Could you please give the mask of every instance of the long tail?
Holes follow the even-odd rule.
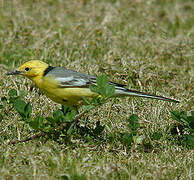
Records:
[[[161,96],[159,96],[143,92],[139,92],[139,91],[132,90],[122,87],[115,87],[115,95],[118,96],[134,96],[148,98],[156,99],[161,100],[168,101],[176,103],[179,103],[179,101],[172,99]]]

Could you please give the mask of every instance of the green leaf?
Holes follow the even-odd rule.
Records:
[[[107,76],[105,75],[100,75],[102,76],[98,76],[96,80],[96,82],[98,87],[102,87],[106,86],[109,82]]]
[[[89,87],[92,92],[100,93],[100,92],[99,88],[95,85],[90,85]]]
[[[157,140],[161,139],[162,135],[163,136],[161,132],[154,132],[151,137],[152,140]]]
[[[115,86],[110,84],[109,84],[107,88],[107,96],[111,97],[112,96],[115,94]]]
[[[62,108],[63,115],[64,115],[68,112],[72,110],[74,108],[72,108],[68,106],[63,105]],[[60,111],[61,111],[61,110],[60,109]]]
[[[77,111],[73,110],[72,111],[67,113],[64,118],[65,122],[69,122],[73,120],[72,119],[76,116],[76,112]]]
[[[194,129],[194,116],[189,116],[188,115],[187,120],[189,124],[190,128]]]
[[[186,112],[182,111],[183,112],[174,111],[170,113],[172,114],[171,115],[172,119],[173,119],[184,124],[187,128],[192,129],[194,128],[194,116],[187,116]]]
[[[56,110],[55,112],[54,110],[53,117],[53,118],[56,123],[60,122],[62,122],[60,121],[64,119],[64,115],[62,111],[58,110]],[[67,113],[66,112],[66,114],[67,114]]]
[[[186,141],[186,145],[187,145],[193,149],[194,147],[194,136],[192,135],[186,135],[184,136],[186,140],[185,143]]]
[[[8,94],[10,97],[16,97],[17,95],[17,91],[15,89],[11,89]]]
[[[29,127],[33,128],[34,130],[38,130],[39,124],[37,121],[34,120],[27,123],[31,126]]]
[[[135,133],[136,133],[139,126],[139,122],[137,121],[139,121],[139,117],[135,114],[132,114],[127,121],[128,123],[128,127]]]
[[[17,98],[18,98],[17,93],[18,92],[14,89],[11,89],[8,94],[9,96],[9,101],[10,103],[14,103]]]
[[[177,121],[180,122],[181,122],[180,118],[181,120],[180,115],[181,114],[177,111],[174,111],[172,112],[171,113],[171,117],[172,119]]]
[[[60,180],[69,180],[69,177],[65,175],[61,175],[63,176],[60,176]]]
[[[56,122],[54,118],[50,117],[46,117],[46,120],[52,124],[54,125]]]
[[[25,107],[24,106],[24,111],[27,118],[30,118],[31,117],[32,109],[32,105],[31,107],[30,103],[27,103]]]
[[[88,105],[84,107],[84,111],[88,111],[95,108],[95,106],[93,105]]]
[[[17,112],[23,117],[21,118],[27,119],[25,118],[29,118],[31,117],[32,107],[28,102],[26,105],[25,101],[22,100],[18,98],[18,100],[17,98],[14,104],[14,107]]]
[[[121,142],[122,140],[123,144],[130,147],[134,141],[133,140],[133,134],[126,132],[125,132],[122,137]]]
[[[44,132],[51,132],[52,129],[53,131],[53,127],[49,125],[45,125],[47,126],[43,126],[42,128]]]
[[[23,100],[19,99],[18,98],[15,102],[14,107],[17,112],[24,118],[26,118],[25,115],[25,108],[26,104]]]
[[[86,175],[80,174],[82,175],[76,174],[72,174],[70,178],[68,179],[71,180],[86,180],[88,179],[84,176]]]
[[[38,130],[44,128],[44,117],[43,117],[39,115],[37,116],[36,117],[33,121],[30,121],[28,122],[31,127],[36,130]]]
[[[96,78],[96,84],[98,85],[90,85],[90,90],[97,93],[101,95],[105,98],[108,98],[114,95],[115,91],[115,86],[109,83],[109,81],[106,75],[102,75]]]
[[[19,95],[20,97],[24,96],[26,92],[24,90],[20,90],[20,94]]]
[[[39,115],[37,116],[36,117],[34,121],[37,122],[38,126],[38,128],[40,128],[44,127],[44,117],[43,117]]]
[[[189,124],[187,121],[187,117],[185,113],[186,112],[182,112],[174,111],[172,112],[171,113],[171,118],[177,121],[186,125],[187,127]]]

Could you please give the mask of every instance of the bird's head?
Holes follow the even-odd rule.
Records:
[[[36,77],[41,76],[43,75],[45,70],[48,66],[49,65],[41,61],[37,60],[32,60],[30,61],[29,61],[25,63],[18,68],[14,71],[7,74],[8,75],[22,75],[29,78],[30,79],[32,79]]]

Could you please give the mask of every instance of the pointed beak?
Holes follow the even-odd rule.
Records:
[[[17,70],[14,71],[6,74],[9,75],[17,75],[22,74],[22,72]]]

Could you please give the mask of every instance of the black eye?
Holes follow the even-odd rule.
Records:
[[[25,71],[29,71],[30,69],[31,68],[27,67],[26,66]]]

